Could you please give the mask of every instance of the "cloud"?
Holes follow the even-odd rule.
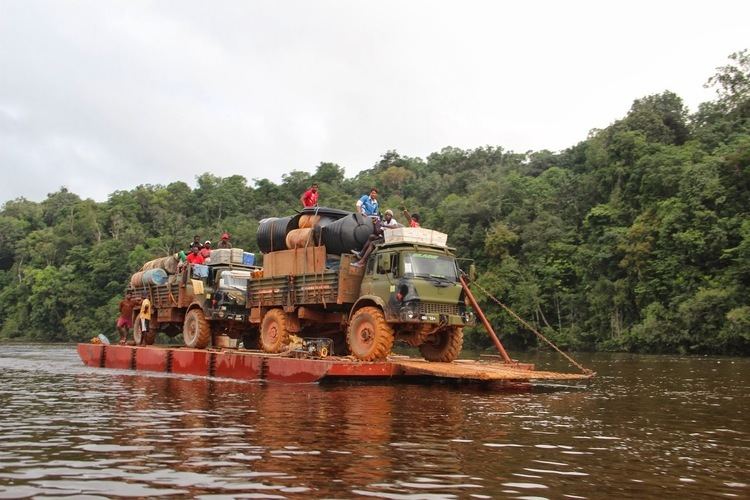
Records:
[[[102,200],[111,192],[144,183],[192,182],[201,172],[278,180],[293,169],[313,170],[320,161],[338,162],[351,175],[374,164],[386,149],[420,157],[448,145],[469,148],[492,144],[518,151],[564,148],[584,139],[590,128],[606,126],[626,112],[633,99],[668,89],[679,93],[691,107],[712,96],[700,86],[730,52],[744,48],[748,5],[722,1],[708,9],[701,5],[635,2],[615,6],[596,2],[508,5],[498,2],[140,2],[37,2],[5,0],[0,7],[0,169],[6,181],[0,188],[0,202],[20,196],[38,200],[63,185],[80,195]]]

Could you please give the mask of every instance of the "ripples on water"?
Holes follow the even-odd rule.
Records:
[[[612,356],[596,355],[585,361],[600,373],[590,388],[520,393],[497,393],[469,387],[402,385],[270,385],[85,368],[72,346],[0,346],[0,498],[32,497],[195,496],[206,498],[346,498],[371,496],[385,498],[553,498],[750,496],[750,431],[746,414],[750,401],[750,359]]]

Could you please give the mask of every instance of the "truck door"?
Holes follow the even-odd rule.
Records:
[[[396,279],[398,272],[398,254],[395,252],[384,252],[377,255],[376,258],[371,260],[373,264],[372,275],[372,289],[370,293],[379,297],[387,304],[389,303],[391,296],[395,293]]]

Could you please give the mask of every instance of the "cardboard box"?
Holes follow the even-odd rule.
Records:
[[[426,244],[445,247],[447,243],[447,234],[429,229],[404,227],[403,228],[385,229],[384,234],[385,243],[405,242],[407,243]]]
[[[282,250],[268,253],[263,255],[263,277],[269,277],[308,274],[321,274],[325,271],[326,255],[326,250],[324,246],[317,246],[313,247],[301,248],[287,250]]]
[[[230,249],[231,253],[230,262],[233,264],[242,264],[243,262],[243,258],[244,250],[240,248],[234,248]]]
[[[210,258],[210,262],[212,265],[219,264],[230,264],[231,258],[231,249],[215,249],[211,251]]]

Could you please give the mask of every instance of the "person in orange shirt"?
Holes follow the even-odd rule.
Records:
[[[409,226],[413,228],[417,228],[421,227],[420,225],[421,219],[419,215],[420,214],[410,214],[408,210],[404,207],[403,212],[409,222]]]

